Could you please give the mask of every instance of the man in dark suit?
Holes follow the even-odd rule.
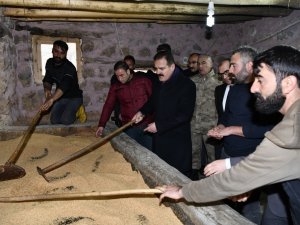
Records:
[[[232,79],[231,81],[229,74],[230,60],[231,59],[227,58],[221,61],[218,67],[218,76],[222,79],[223,83],[224,84],[218,85],[215,89],[215,94],[214,92],[215,98],[215,104],[218,116],[218,123],[225,109],[227,97],[230,89],[230,85],[232,84]],[[221,158],[221,153],[223,145],[223,141],[221,140],[220,140],[218,145],[215,146],[215,158],[216,160]]]
[[[232,84],[232,80],[231,80],[229,75],[230,59],[223,59],[220,63],[218,67],[218,76],[222,79],[223,83],[224,84],[218,85],[215,89],[215,103],[218,115],[218,117],[219,119],[225,110],[226,101],[228,93],[230,89],[230,85]],[[224,99],[224,95],[226,92],[226,94]],[[227,88],[227,92],[226,90]]]
[[[191,178],[192,172],[192,154],[191,131],[190,123],[193,113],[195,104],[196,92],[195,84],[187,77],[183,73],[175,64],[172,54],[168,51],[159,51],[154,57],[154,68],[159,79],[158,84],[154,86],[151,98],[148,101],[132,119],[138,123],[146,115],[154,112],[155,117],[154,122],[149,124],[145,131],[147,132],[154,133],[153,142],[153,152],[169,164],[174,167],[187,176]]]

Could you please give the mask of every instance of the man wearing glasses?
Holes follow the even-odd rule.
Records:
[[[219,65],[218,68],[218,78],[223,81],[223,84],[219,85],[215,88],[215,94],[214,92],[215,100],[215,106],[217,111],[218,117],[218,122],[225,110],[227,97],[230,90],[230,86],[231,86],[233,82],[229,75],[230,59],[228,58],[224,58],[226,59],[221,60]],[[215,151],[215,158],[216,160],[221,158],[221,153],[223,146],[223,142],[221,139],[217,145],[216,144]]]
[[[232,85],[232,79],[230,79],[229,72],[230,63],[230,59],[223,59],[220,63],[218,67],[218,76],[223,82],[223,84],[219,85],[215,88],[215,103],[217,111],[218,117],[219,119],[225,110],[226,102],[226,101],[230,88],[231,83]]]

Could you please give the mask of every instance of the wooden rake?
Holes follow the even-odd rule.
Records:
[[[59,200],[65,200],[72,199],[70,200],[79,199],[91,199],[107,197],[118,197],[116,196],[122,197],[135,196],[146,195],[161,194],[162,192],[161,190],[157,189],[134,189],[132,190],[121,190],[117,191],[101,192],[97,192],[77,193],[73,193],[55,194],[33,195],[22,196],[8,197],[0,197],[0,202],[4,203],[17,202],[42,201]]]
[[[49,182],[49,180],[46,176],[45,174],[58,168],[76,159],[89,153],[93,151],[102,145],[107,142],[112,138],[117,135],[122,131],[130,126],[134,123],[134,121],[130,121],[124,125],[98,141],[93,143],[82,149],[54,163],[43,169],[42,169],[39,167],[37,167],[37,170],[39,174],[43,176],[46,181]]]

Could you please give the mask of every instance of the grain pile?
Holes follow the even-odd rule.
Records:
[[[45,194],[74,193],[98,191],[98,192],[148,188],[139,173],[132,171],[130,163],[126,162],[121,154],[114,151],[109,143],[92,152],[51,172],[46,175],[52,182],[47,183],[42,176],[38,175],[36,168],[38,166],[44,168],[96,141],[92,134],[87,135],[63,137],[41,134],[33,134],[16,164],[22,167],[26,170],[26,176],[22,178],[14,180],[0,182],[0,197]],[[11,203],[0,203],[1,210],[0,221],[0,225],[14,225],[18,224],[27,225],[65,225],[69,224],[80,225],[118,225],[122,224],[131,225],[158,225],[156,224],[172,225],[181,224],[170,208],[158,205],[158,199],[154,196],[149,196],[124,198],[110,198],[86,200],[75,200]],[[22,137],[12,140],[0,142],[1,147],[0,152],[0,165],[3,165],[15,149],[21,138]]]

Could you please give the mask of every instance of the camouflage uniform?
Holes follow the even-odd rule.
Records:
[[[201,165],[201,154],[202,146],[204,145],[207,151],[208,157],[208,161],[210,162],[214,160],[214,144],[216,140],[212,138],[208,138],[207,132],[216,125],[217,121],[217,114],[215,106],[215,100],[214,95],[215,87],[219,85],[220,81],[217,80],[213,69],[208,74],[204,76],[198,75],[191,78],[196,85],[196,102],[193,117],[191,121],[192,143],[193,147],[192,158],[192,168],[198,170],[205,165]]]

